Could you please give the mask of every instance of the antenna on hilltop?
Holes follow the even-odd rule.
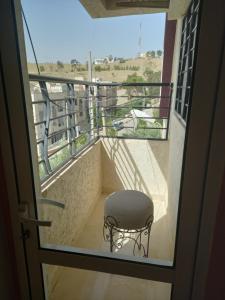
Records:
[[[141,55],[142,49],[142,22],[140,22],[139,27],[139,37],[138,42],[139,52]]]

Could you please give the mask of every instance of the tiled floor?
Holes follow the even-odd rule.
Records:
[[[170,284],[156,282],[133,278],[82,270],[60,267],[60,272],[53,290],[48,300],[101,300],[105,299],[114,300],[136,300],[145,300],[149,299],[154,300],[170,300]],[[168,260],[172,260],[172,249],[170,237],[169,226],[165,208],[163,200],[154,199],[154,221],[152,228],[150,242],[150,257],[155,259]],[[97,204],[88,222],[85,227],[82,235],[77,242],[77,246],[81,248],[100,250],[109,253],[109,244],[103,240],[102,230],[103,225],[104,200],[107,195],[102,195]],[[123,249],[118,251],[119,254],[131,255],[133,247],[130,241]]]

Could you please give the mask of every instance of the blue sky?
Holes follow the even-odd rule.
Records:
[[[143,15],[97,19],[92,19],[83,7],[78,0],[22,0],[23,7],[31,33],[37,57],[39,62],[55,62],[58,60],[69,63],[71,59],[77,59],[83,63],[88,59],[88,53],[91,49],[93,58],[99,58],[104,57],[110,54],[117,57],[135,57],[139,51],[140,22],[141,24],[141,52],[152,50],[163,49],[165,14],[159,14]],[[34,60],[29,41],[27,37],[26,29],[24,27],[27,52],[27,58],[29,62],[33,62]]]

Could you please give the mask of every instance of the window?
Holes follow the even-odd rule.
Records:
[[[196,45],[196,36],[198,21],[199,4],[199,0],[192,0],[192,1],[186,15],[183,20],[181,41],[180,54],[178,75],[176,96],[175,107],[176,112],[180,115],[182,119],[186,122],[187,120],[189,105],[190,93],[192,78],[193,64]]]
[[[52,118],[55,118],[57,116],[56,111],[56,110],[55,106],[52,106]]]
[[[53,103],[52,108],[52,118],[56,118],[57,116],[56,109]],[[54,125],[52,126],[56,126],[56,122],[54,119],[52,124]]]
[[[61,105],[58,105],[58,112],[62,112],[64,109],[65,108]]]
[[[53,144],[62,139],[63,137],[63,133],[59,133],[55,135],[51,138],[51,144]]]
[[[82,99],[79,99],[79,116],[83,116],[83,106]]]
[[[39,113],[39,120],[41,123],[44,119],[44,114],[43,110],[40,110]]]
[[[61,118],[59,118],[58,121],[58,127],[64,126],[64,121],[63,117]]]

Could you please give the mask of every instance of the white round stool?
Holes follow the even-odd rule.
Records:
[[[132,190],[125,190],[121,191],[115,192],[108,196],[105,201],[104,214],[104,224],[103,231],[104,239],[110,242],[110,250],[112,253],[115,248],[119,249],[123,247],[123,242],[125,239],[129,239],[134,242],[133,251],[134,256],[137,250],[143,250],[143,256],[148,258],[149,250],[149,243],[151,227],[153,220],[154,212],[153,203],[151,199],[143,193],[138,191]],[[142,242],[142,233],[147,237],[147,243],[146,248]],[[118,237],[115,235],[118,233]]]

